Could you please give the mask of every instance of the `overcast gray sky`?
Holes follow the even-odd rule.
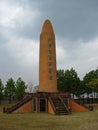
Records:
[[[57,61],[57,69],[70,69],[72,66],[76,70],[80,78],[82,79],[84,75],[88,72],[97,68],[98,64],[98,0],[0,0],[0,77],[4,82],[8,80],[8,78],[12,77],[16,80],[19,77],[23,77],[21,78],[27,82],[25,83],[31,82],[35,85],[39,84],[38,83],[38,74],[39,52],[39,38],[41,30],[43,23],[46,19],[50,20],[53,26],[55,34],[56,39]]]

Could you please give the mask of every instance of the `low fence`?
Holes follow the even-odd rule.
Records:
[[[78,103],[83,104],[91,104],[98,103],[98,98],[77,98],[79,99],[75,99]]]

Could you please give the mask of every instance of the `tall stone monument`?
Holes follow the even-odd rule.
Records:
[[[56,68],[56,53],[55,40],[55,36],[51,22],[48,20],[46,20],[43,25],[42,28],[40,36],[40,43],[39,58],[39,91],[42,92],[57,92],[57,83]]]
[[[10,107],[5,107],[3,108],[3,112],[7,113],[11,113],[13,112],[18,113],[18,112],[22,113],[27,112],[47,112],[53,114],[63,115],[70,114],[72,110],[73,111],[88,111],[87,106],[85,107],[79,104],[72,99],[71,98],[69,93],[59,92],[57,90],[57,85],[56,66],[56,53],[55,40],[55,36],[51,22],[48,20],[46,20],[43,25],[40,36],[40,43],[39,68],[39,87],[38,92],[34,93],[30,93],[25,95],[23,99],[18,102]]]

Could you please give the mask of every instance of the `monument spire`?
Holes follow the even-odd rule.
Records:
[[[51,22],[47,19],[44,23],[42,27],[41,33],[46,33],[44,32],[49,33],[53,33],[54,34],[53,28]]]
[[[42,28],[40,36],[40,48],[39,53],[40,51],[39,56],[39,91],[44,92],[57,92],[57,83],[56,68],[56,55],[55,40],[55,36],[51,22],[48,20],[46,20],[43,25]]]

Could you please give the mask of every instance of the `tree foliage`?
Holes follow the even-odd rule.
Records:
[[[16,92],[15,90],[16,95],[16,99],[21,100],[19,99],[23,98],[25,92],[26,86],[24,81],[19,77],[16,82],[15,87],[16,85]]]
[[[98,94],[98,78],[93,78],[87,85],[93,92],[97,92]]]
[[[57,70],[57,86],[59,91],[67,91],[67,88],[64,86],[66,86],[65,75],[65,71],[62,69],[63,70],[59,69],[61,70]]]
[[[9,78],[7,82],[6,81],[5,90],[4,88],[5,95],[8,99],[10,103],[11,103],[14,98],[15,94],[15,83],[13,79],[14,78]]]
[[[0,100],[3,98],[3,94],[4,86],[1,79],[0,80]]]
[[[58,70],[57,73],[57,82],[58,90],[60,91],[64,91],[64,92],[68,91],[69,92],[77,95],[79,88],[80,80],[78,76],[76,71],[72,68],[69,70],[64,70],[66,71],[62,70]]]
[[[86,88],[84,83],[82,79],[80,82],[78,94],[78,98],[82,93],[83,95],[86,91]]]
[[[98,69],[94,70],[93,70],[87,73],[86,74],[83,79],[83,80],[85,87],[86,91],[88,94],[92,92],[92,88],[95,86],[96,86],[97,82],[98,78]],[[96,90],[98,89],[95,89],[96,92],[98,92]],[[98,87],[96,87],[94,87],[96,88]]]
[[[94,70],[93,70],[87,73],[86,74],[83,79],[84,83],[86,84],[92,80],[92,79],[97,78],[98,78],[98,69]]]

